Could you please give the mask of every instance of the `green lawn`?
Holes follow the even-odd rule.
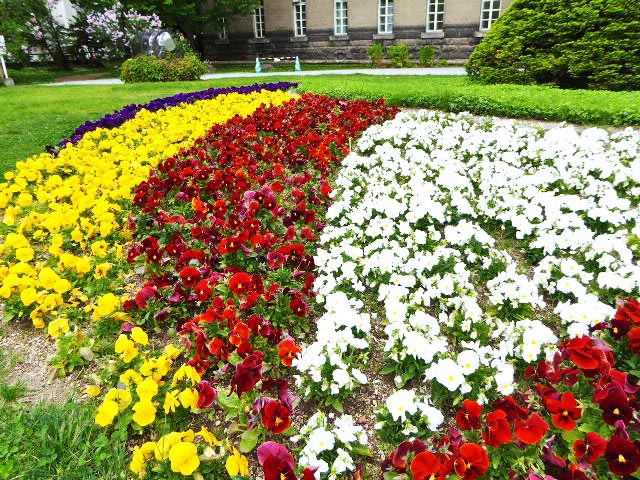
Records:
[[[50,87],[34,85],[0,89],[0,173],[13,168],[16,162],[43,151],[46,145],[55,145],[86,120],[94,120],[129,103],[142,103],[158,97],[205,88],[279,81],[300,81],[299,91],[311,91],[350,99],[359,98],[373,99],[383,97],[389,102],[402,106],[439,109],[518,118],[531,118],[599,125],[640,125],[640,92],[618,92],[570,90],[536,86],[502,85],[490,86],[474,83],[464,77],[450,76],[372,76],[358,74],[354,75],[327,75],[303,77],[266,75],[259,78],[245,78],[176,83],[119,85],[63,86]]]

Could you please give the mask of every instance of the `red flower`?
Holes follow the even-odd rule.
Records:
[[[621,476],[625,476],[630,475],[637,471],[640,464],[640,454],[635,444],[628,440],[614,435],[608,442],[605,452],[605,457],[608,461],[610,470],[615,474]]]
[[[506,413],[501,410],[496,410],[496,411],[489,413],[486,420],[486,427],[483,433],[483,438],[487,444],[494,447],[511,442],[512,438],[512,434],[510,426],[506,418]]]
[[[238,250],[240,246],[240,242],[235,238],[223,238],[218,245],[218,250],[220,254],[224,254],[233,253]]]
[[[274,270],[280,267],[284,262],[286,258],[282,253],[276,252],[269,252],[267,256],[268,267]]]
[[[231,277],[229,281],[229,286],[233,293],[239,296],[244,296],[248,294],[251,290],[252,286],[251,279],[250,275],[244,272],[238,272]]]
[[[262,410],[262,424],[274,434],[279,434],[288,429],[291,423],[290,416],[290,410],[278,401],[270,401]]]
[[[210,298],[212,294],[212,290],[209,286],[208,280],[202,280],[195,285],[194,291],[197,296],[199,301],[206,301]]]
[[[263,467],[265,480],[297,480],[294,469],[295,465],[295,461],[293,457],[284,446],[273,441],[269,441],[259,446],[257,452],[259,463]]]
[[[565,430],[570,431],[574,429],[576,425],[575,419],[576,420],[582,417],[582,409],[577,406],[577,402],[572,392],[565,392],[562,396],[560,401],[552,398],[545,399],[546,406],[549,412],[553,414],[552,420],[554,425]]]
[[[249,328],[246,324],[241,321],[238,321],[231,332],[229,334],[229,342],[233,345],[237,347],[244,341],[248,340],[251,332]]]
[[[459,455],[454,462],[454,466],[456,474],[465,480],[471,480],[476,478],[485,474],[489,466],[489,459],[486,450],[478,444],[472,443],[465,443],[460,448],[458,453]]]
[[[633,417],[633,409],[630,407],[627,395],[619,388],[612,387],[605,391],[607,396],[597,401],[602,411],[602,415],[605,422],[610,425],[614,425],[618,420],[622,420],[626,425]]]
[[[290,302],[290,307],[295,315],[301,318],[305,318],[308,312],[308,306],[300,295],[296,295]]]
[[[198,386],[198,393],[197,408],[200,409],[209,408],[217,398],[217,393],[215,389],[206,381],[201,381]]]
[[[629,345],[633,352],[640,355],[640,327],[635,327],[628,332]]]
[[[458,411],[456,417],[457,426],[462,430],[480,429],[481,421],[481,416],[483,407],[473,400],[465,399],[463,403],[463,408]]]
[[[640,325],[640,302],[631,299],[627,299],[619,306],[613,319],[620,320],[627,320],[633,323]]]
[[[525,421],[515,420],[515,433],[517,438],[524,443],[529,444],[533,444],[537,443],[541,440],[548,430],[549,426],[540,415],[534,413]]]
[[[263,352],[259,351],[256,351],[249,355],[240,363],[236,365],[236,370],[232,378],[231,383],[232,391],[235,391],[240,398],[243,393],[251,391],[255,385],[262,377],[262,363],[264,356]]]
[[[292,366],[292,360],[298,357],[298,355],[302,350],[295,342],[292,338],[286,338],[278,344],[278,354],[281,359],[283,365],[288,366]]]
[[[180,271],[180,277],[184,286],[189,287],[194,287],[200,280],[200,274],[199,270],[193,267],[186,267]]]
[[[503,398],[497,400],[493,402],[494,409],[500,409],[504,411],[507,415],[507,419],[512,422],[516,419],[524,420],[528,417],[529,413],[529,409],[521,405],[510,395]]]
[[[416,456],[411,463],[410,467],[414,480],[444,480],[445,476],[443,473],[443,466],[437,456],[430,452],[423,452],[416,455]]]
[[[581,459],[586,456],[589,463],[592,463],[604,454],[607,444],[607,440],[594,432],[588,432],[584,440],[576,440],[574,443],[573,448],[576,458]]]

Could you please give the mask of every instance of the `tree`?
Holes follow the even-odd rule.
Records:
[[[581,88],[623,90],[640,89],[640,3],[636,0],[515,0],[473,52],[467,64],[467,71],[471,77],[490,83],[527,83],[552,84],[565,88]]]
[[[250,13],[259,4],[259,0],[216,0],[212,2],[205,2],[194,0],[120,0],[124,6],[146,14],[156,13],[166,27],[179,31],[187,40],[194,50],[203,53],[203,46],[201,42],[201,37],[206,25],[221,25],[223,19],[229,20],[232,16]],[[90,2],[99,3],[94,0],[76,0],[80,2]]]

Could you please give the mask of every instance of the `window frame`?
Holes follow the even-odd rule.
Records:
[[[427,0],[426,32],[439,32],[443,31],[444,19],[444,10],[445,0]]]
[[[479,31],[488,31],[495,22],[500,16],[502,8],[502,0],[482,0],[481,9]],[[498,7],[497,10],[494,6],[495,2],[498,2]]]
[[[260,4],[254,10],[253,19],[254,39],[261,39],[265,38],[265,34],[266,28],[264,12],[264,1],[260,0]]]
[[[348,35],[348,4],[347,0],[334,0],[334,36],[344,36]]]
[[[307,22],[306,13],[306,0],[299,0],[294,2],[293,6],[294,32],[294,37],[306,37],[306,26]]]
[[[394,0],[379,0],[378,11],[378,34],[393,34],[394,10]]]

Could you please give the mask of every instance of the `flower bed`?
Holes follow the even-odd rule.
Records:
[[[85,392],[99,398],[95,422],[134,445],[129,469],[146,478],[233,478],[255,476],[258,463],[266,479],[357,478],[372,475],[366,415],[375,416],[379,447],[391,454],[382,463],[383,478],[605,478],[635,474],[639,466],[637,385],[640,372],[640,304],[628,298],[639,294],[640,133],[630,129],[611,136],[595,128],[578,135],[571,127],[542,132],[503,121],[476,123],[465,117],[422,112],[394,116],[397,110],[381,103],[349,102],[308,94],[296,99],[280,91],[226,95],[151,113],[144,109],[120,127],[86,132],[76,146],[68,143],[57,158],[47,154],[26,161],[0,185],[4,235],[0,273],[6,318],[29,316],[58,340],[58,364],[64,369],[96,360],[99,381]],[[384,397],[354,404],[353,395],[382,373],[396,389],[384,392],[384,382],[366,386]]]

